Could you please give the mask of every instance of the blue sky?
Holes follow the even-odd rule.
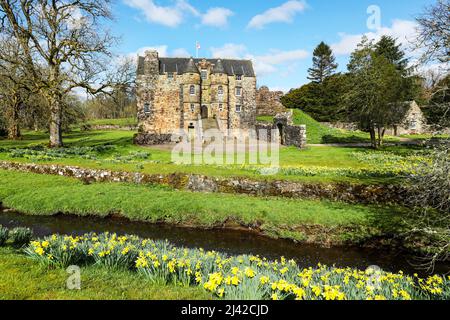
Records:
[[[121,37],[121,42],[115,53],[134,56],[149,48],[156,48],[163,56],[195,56],[195,45],[197,40],[201,46],[199,57],[245,58],[253,60],[258,77],[258,85],[267,85],[271,88],[285,91],[307,83],[307,70],[311,65],[312,51],[321,40],[331,45],[334,50],[341,71],[345,70],[349,54],[364,33],[375,39],[384,34],[392,35],[406,44],[413,35],[415,26],[414,16],[421,12],[425,6],[432,4],[433,0],[334,0],[308,0],[304,1],[290,0],[210,0],[117,0],[113,9],[115,20],[112,26],[113,32]],[[367,11],[372,4],[379,8],[380,20],[377,19],[377,8]]]

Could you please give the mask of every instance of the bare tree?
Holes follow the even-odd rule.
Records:
[[[20,128],[20,108],[25,102],[30,94],[29,90],[29,80],[17,59],[20,54],[20,49],[16,42],[10,39],[0,39],[0,106],[4,116],[9,139],[17,139],[21,137]]]
[[[1,33],[16,40],[21,49],[20,63],[26,71],[34,87],[47,101],[50,112],[50,147],[59,147],[63,145],[61,128],[64,96],[76,88],[84,88],[88,93],[95,94],[100,92],[109,86],[111,78],[107,76],[108,67],[111,63],[111,54],[109,49],[116,40],[104,27],[106,21],[111,19],[109,0],[0,0],[0,29]]]
[[[409,186],[409,194],[407,198],[413,209],[411,213],[411,218],[406,221],[411,227],[411,234],[415,236],[419,236],[422,242],[428,243],[429,249],[424,261],[424,266],[432,269],[437,261],[447,261],[450,257],[450,154],[447,143],[434,150],[430,160],[425,162],[417,168],[417,172],[410,177],[408,182]]]
[[[445,63],[450,61],[450,19],[449,15],[450,9],[450,0],[438,0],[436,4],[427,8],[423,14],[416,19],[418,23],[417,47],[425,50],[422,58],[423,62],[427,62],[435,60]]]

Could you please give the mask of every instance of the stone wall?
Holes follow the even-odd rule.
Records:
[[[423,113],[421,109],[415,101],[411,101],[400,104],[399,108],[405,108],[406,110],[405,115],[401,122],[393,127],[387,128],[385,134],[395,136],[403,135],[420,134],[432,133],[432,132],[426,122],[426,118]],[[322,124],[330,128],[341,129],[352,131],[356,131],[359,129],[357,123],[339,122],[322,122]]]
[[[281,91],[270,91],[268,87],[263,86],[258,89],[256,94],[257,114],[259,116],[274,116],[277,114],[286,112],[286,108],[281,104],[281,97],[285,94]]]
[[[305,125],[300,125],[298,126],[293,124],[292,116],[292,112],[287,112],[278,114],[274,117],[274,121],[272,124],[262,123],[257,123],[255,127],[258,135],[258,139],[265,139],[264,137],[260,137],[260,130],[265,130],[268,134],[268,140],[272,141],[278,139],[281,145],[290,146],[295,146],[299,148],[305,148],[307,144],[307,130]],[[277,137],[272,137],[272,130],[277,131]]]
[[[144,184],[161,184],[170,186],[176,189],[197,192],[214,192],[251,195],[256,196],[274,196],[292,198],[315,199],[327,199],[335,201],[343,201],[351,203],[380,204],[401,204],[405,202],[406,189],[399,185],[358,185],[347,183],[324,184],[274,180],[264,180],[258,181],[242,177],[236,178],[221,178],[190,174],[179,173],[169,174],[146,174],[135,172],[125,172],[95,169],[82,168],[74,166],[49,165],[0,161],[0,168],[41,174],[50,174],[78,178],[86,183],[95,182],[118,182]]]
[[[161,134],[141,133],[137,133],[139,134],[135,134],[133,139],[133,143],[139,145],[161,145],[173,142],[173,135],[171,134]]]

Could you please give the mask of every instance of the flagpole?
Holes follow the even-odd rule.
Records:
[[[197,40],[196,45],[196,57],[198,60],[199,54],[199,45]]]

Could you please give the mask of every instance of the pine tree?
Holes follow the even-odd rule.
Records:
[[[383,56],[391,63],[395,65],[397,70],[402,72],[404,75],[407,71],[408,59],[405,58],[405,53],[401,48],[401,44],[397,44],[396,40],[392,37],[383,35],[375,46],[375,51],[377,55]]]
[[[313,68],[308,69],[309,75],[308,79],[314,82],[318,83],[322,83],[326,77],[331,76],[339,65],[335,62],[335,58],[330,47],[322,41],[316,48],[313,53]]]

